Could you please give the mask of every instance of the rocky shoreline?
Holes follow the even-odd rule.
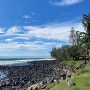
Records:
[[[4,73],[5,75],[6,73],[6,77],[2,78],[0,81],[0,90],[43,90],[44,88],[47,84],[47,83],[52,82],[57,82],[59,83],[61,79],[66,79],[66,73],[65,69],[67,68],[67,65],[61,64],[63,63],[56,60],[48,60],[46,61],[36,61],[28,62],[28,64],[21,66],[23,65],[19,66],[15,65],[9,66],[0,66],[0,71]],[[34,88],[33,86],[34,84]]]

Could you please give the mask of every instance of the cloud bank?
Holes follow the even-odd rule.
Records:
[[[3,51],[7,52],[6,51],[10,52],[19,50],[23,51],[23,49],[31,51],[32,49],[33,51],[37,50],[35,51],[40,50],[47,50],[53,47],[59,47],[65,44],[68,44],[69,37],[70,31],[72,27],[73,26],[76,31],[84,31],[83,27],[81,23],[71,22],[66,22],[62,23],[56,22],[58,23],[50,23],[45,25],[39,26],[13,26],[11,27],[6,29],[5,27],[5,29],[1,28],[0,31],[1,32],[0,35],[1,33],[0,38],[1,38],[0,43],[1,41],[0,46],[0,52],[5,52]]]
[[[84,1],[85,0],[62,0],[59,2],[49,2],[52,4],[56,6],[64,6],[76,4]]]

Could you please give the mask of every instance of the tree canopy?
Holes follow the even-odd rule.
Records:
[[[55,48],[57,47],[52,48],[51,53],[50,51],[51,56],[56,58],[57,59],[61,60],[69,58],[73,58],[75,61],[75,59],[79,59],[79,57],[84,56],[82,55],[89,56],[90,54],[90,12],[89,14],[85,15],[87,14],[83,14],[82,17],[82,23],[85,29],[85,32],[81,32],[77,30],[76,32],[72,26],[69,37],[69,41],[70,45],[65,45],[61,47]]]

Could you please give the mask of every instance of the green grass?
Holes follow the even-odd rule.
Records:
[[[70,87],[69,85],[68,87],[66,80],[64,80],[60,83],[58,84],[57,82],[56,84],[54,83],[55,84],[51,83],[47,86],[45,90],[90,90],[90,87],[87,87],[87,85],[90,85],[90,65],[86,65],[85,68],[78,70],[71,79],[71,81],[75,83],[75,86]]]
[[[69,66],[77,66],[83,63],[83,61],[79,60],[77,61],[70,60],[66,61],[63,61],[63,63],[68,65]]]
[[[48,84],[48,86],[44,89],[46,90],[50,90],[52,88],[54,88],[52,87],[57,85],[57,83],[52,83]]]

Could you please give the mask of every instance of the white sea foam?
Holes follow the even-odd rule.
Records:
[[[20,65],[21,64],[26,64],[28,62],[33,61],[37,61],[50,60],[54,60],[56,59],[48,58],[43,59],[39,59],[35,58],[37,59],[28,59],[16,60],[0,60],[0,65],[11,65],[16,64]]]
[[[15,61],[10,61],[6,60],[8,61],[0,61],[0,65],[9,65],[19,63],[21,62]]]

